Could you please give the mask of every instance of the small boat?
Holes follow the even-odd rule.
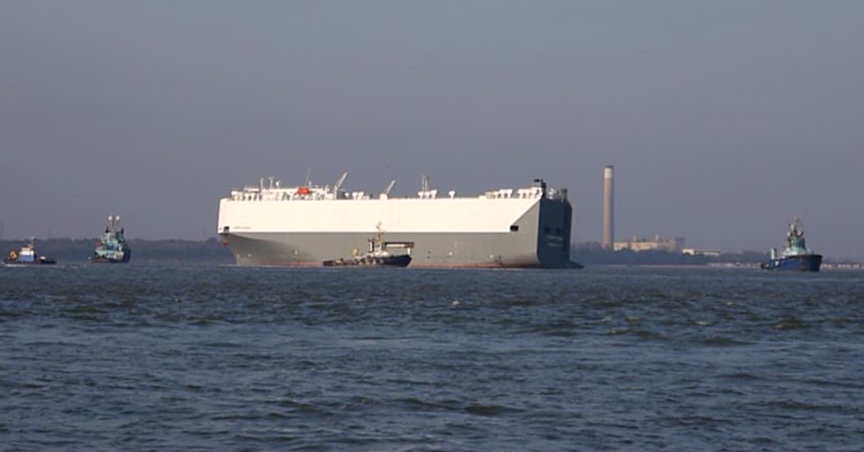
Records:
[[[56,261],[41,255],[35,250],[35,239],[31,237],[29,242],[27,245],[23,245],[19,250],[10,250],[3,262],[5,266],[36,265],[45,264],[49,265],[56,264]]]
[[[807,248],[805,242],[804,233],[800,226],[799,218],[794,217],[790,223],[790,227],[786,235],[787,244],[783,249],[778,251],[776,248],[771,248],[769,261],[761,264],[761,268],[767,270],[813,272],[819,272],[822,260],[822,255],[815,253]]]
[[[343,258],[332,260],[327,260],[323,262],[323,266],[378,266],[407,267],[410,263],[412,259],[410,252],[414,243],[406,242],[384,242],[382,238],[382,233],[379,222],[378,228],[378,233],[374,239],[369,239],[369,251],[361,255],[356,248],[353,251],[353,256],[347,259]],[[391,253],[388,249],[389,247],[406,249],[408,252],[399,254]]]
[[[108,216],[108,224],[99,241],[96,242],[96,247],[93,254],[90,258],[90,262],[95,263],[128,263],[131,257],[131,249],[126,242],[124,235],[124,228],[120,227],[120,215]]]

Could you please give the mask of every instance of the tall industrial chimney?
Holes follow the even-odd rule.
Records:
[[[602,248],[613,249],[614,239],[613,230],[614,232],[613,195],[614,186],[613,183],[613,166],[609,165],[604,168],[603,186],[602,239]]]

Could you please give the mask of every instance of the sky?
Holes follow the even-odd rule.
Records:
[[[615,166],[615,237],[684,237],[687,246],[736,252],[782,246],[789,219],[800,215],[811,248],[829,257],[864,258],[864,44],[864,2],[856,1],[416,1],[51,1],[0,1],[0,216],[3,238],[89,238],[98,236],[109,214],[120,214],[130,239],[202,239],[215,236],[218,200],[235,189],[273,175],[285,186],[302,183],[309,172],[314,183],[331,184],[347,171],[346,190],[382,191],[395,178],[394,196],[415,194],[425,173],[432,188],[474,195],[492,189],[529,186],[535,177],[568,191],[574,209],[573,242],[600,242],[603,166]]]

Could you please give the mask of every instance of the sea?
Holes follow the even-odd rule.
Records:
[[[279,268],[134,261],[127,265],[64,264],[21,268],[0,268],[0,451],[214,451],[620,451],[859,451],[864,449],[864,271],[826,271],[810,274],[765,272],[751,268],[665,267],[588,267],[582,270],[453,270],[370,268]]]

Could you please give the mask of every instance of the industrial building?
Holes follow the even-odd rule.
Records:
[[[660,251],[664,251],[672,253],[680,253],[684,248],[685,238],[661,238],[658,234],[653,238],[638,238],[634,236],[630,240],[614,242],[614,251],[626,250],[637,251],[648,251],[653,250]]]
[[[681,250],[682,254],[696,256],[719,257],[721,253],[719,249],[688,248],[684,248]]]

